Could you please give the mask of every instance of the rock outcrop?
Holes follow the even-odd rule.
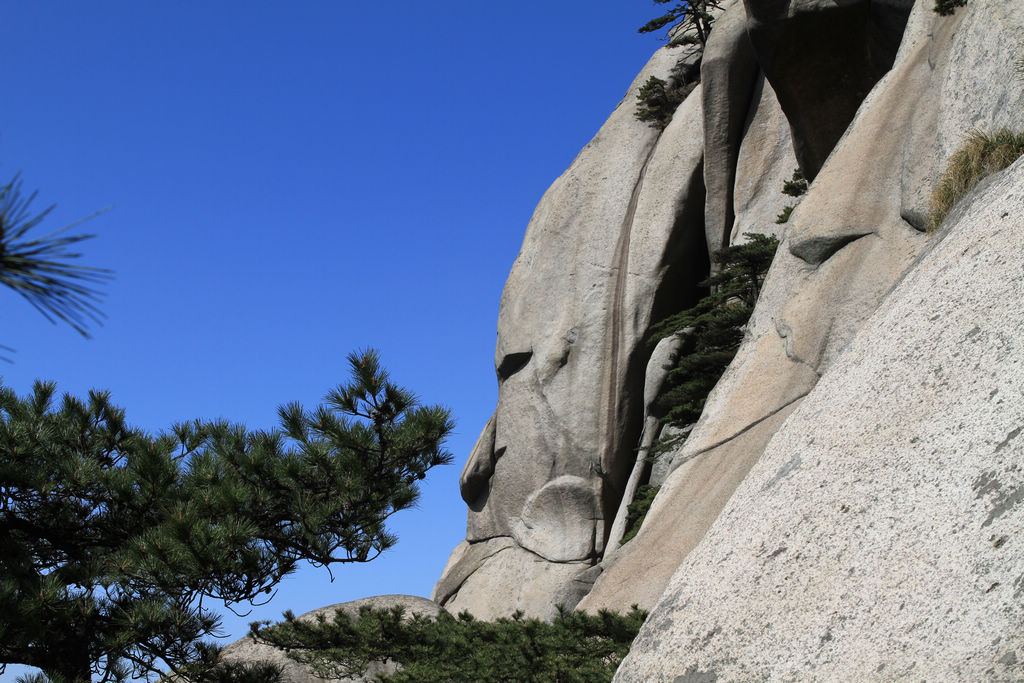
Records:
[[[500,399],[465,468],[460,486],[470,508],[466,543],[455,551],[433,595],[451,611],[467,610],[487,618],[522,610],[533,617],[553,615],[552,594],[598,560],[632,466],[641,425],[643,376],[647,351],[642,342],[652,317],[679,305],[680,293],[702,277],[706,268],[700,213],[704,207],[699,87],[681,107],[690,114],[673,121],[662,133],[634,117],[637,89],[652,75],[667,78],[679,57],[667,49],[657,52],[606,124],[546,194],[535,213],[502,297],[496,363]]]
[[[453,554],[433,596],[447,607],[491,618],[519,610],[550,617],[555,601],[589,610],[655,605],[680,563],[687,562],[789,416],[806,410],[805,399],[833,367],[888,293],[937,239],[924,233],[929,197],[946,162],[970,129],[1024,128],[1024,88],[1011,67],[1024,20],[1024,3],[973,0],[950,17],[937,16],[925,0],[793,1],[728,1],[701,58],[701,81],[660,135],[632,117],[636,89],[651,75],[666,77],[676,58],[665,48],[656,54],[603,128],[540,202],[503,294],[496,359],[500,402],[463,471],[462,490],[470,509],[467,539]],[[648,325],[691,303],[715,248],[743,241],[746,232],[774,233],[783,240],[737,357],[708,399],[703,416],[678,452],[663,455],[653,468],[634,456],[652,438],[643,377],[652,349],[643,344]],[[624,547],[605,546],[621,537],[624,511],[639,483],[649,479],[662,485],[639,534]],[[785,226],[774,219],[791,200],[779,190],[798,165],[814,183]]]
[[[733,0],[718,20],[702,58],[698,85],[661,133],[633,119],[635,89],[651,75],[667,76],[676,57],[661,49],[598,134],[540,202],[502,297],[496,365],[500,400],[463,472],[462,495],[469,505],[468,538],[454,552],[433,596],[448,608],[491,618],[519,610],[550,617],[555,603],[578,605],[579,610],[658,606],[621,671],[621,680],[1018,675],[1024,658],[1020,604],[1023,554],[1013,542],[1023,490],[1014,462],[1022,358],[1011,329],[1022,329],[1011,309],[1020,301],[1021,164],[993,180],[934,236],[924,232],[930,196],[948,160],[972,129],[1024,131],[1024,83],[1012,64],[1024,52],[1024,3],[974,0],[945,18],[933,13],[931,0]],[[701,418],[681,448],[652,465],[636,458],[653,434],[644,374],[655,351],[644,343],[648,328],[664,315],[690,305],[709,269],[708,254],[758,231],[783,239],[735,360],[709,397]],[[625,508],[641,482],[662,484],[639,534],[620,548]],[[774,218],[793,201],[780,192],[784,180],[799,166],[814,182],[785,225]],[[655,357],[646,383],[661,382]],[[952,607],[963,617],[945,619],[939,613]],[[957,642],[959,650],[941,653],[942,643]]]
[[[972,130],[1024,132],[1024,75],[1014,68],[1024,57],[1024,1],[970,0],[949,17],[935,14],[932,0],[727,0],[703,52],[657,51],[600,131],[540,201],[502,295],[495,362],[500,398],[463,470],[460,487],[468,509],[467,538],[454,550],[432,596],[446,609],[492,620],[516,612],[550,619],[558,604],[590,611],[638,606],[654,610],[616,676],[619,681],[1024,679],[1024,159],[988,179],[957,207],[935,235],[925,232],[930,197],[951,157]],[[659,426],[651,407],[672,355],[685,352],[685,333],[652,349],[646,339],[653,323],[696,302],[714,250],[744,241],[746,233],[773,234],[782,240],[739,350],[682,446],[647,463],[645,457]],[[680,60],[702,78],[662,130],[634,118],[636,93],[651,75],[667,79]],[[641,484],[661,485],[638,535],[620,547],[627,507]],[[774,220],[793,201],[780,188],[798,166],[814,181],[786,223]]]

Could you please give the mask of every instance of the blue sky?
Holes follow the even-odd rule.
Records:
[[[457,491],[458,474],[496,399],[493,357],[499,295],[535,204],[621,99],[629,83],[658,43],[634,30],[659,11],[649,0],[477,2],[171,2],[42,0],[6,4],[4,40],[0,41],[5,105],[0,112],[0,179],[20,173],[27,189],[38,189],[37,209],[58,205],[43,227],[57,228],[109,205],[112,209],[81,228],[99,236],[83,245],[82,263],[116,270],[102,307],[108,318],[87,341],[65,326],[52,326],[19,296],[0,290],[0,343],[15,348],[14,363],[0,366],[5,384],[25,394],[36,377],[57,381],[60,390],[82,395],[90,388],[108,388],[133,424],[156,432],[179,420],[221,417],[257,428],[274,426],[276,406],[296,399],[312,407],[328,389],[345,380],[345,354],[374,345],[397,382],[454,411],[458,430],[449,443],[457,463],[429,474],[419,508],[395,518],[398,546],[369,565],[337,565],[333,584],[324,570],[305,569],[285,582],[272,603],[243,618],[225,615],[226,642],[245,633],[247,622],[379,593],[429,594],[451,550],[464,535],[465,510]]]

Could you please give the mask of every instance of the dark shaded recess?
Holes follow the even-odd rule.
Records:
[[[531,349],[530,351],[511,353],[504,356],[496,370],[499,382],[504,381],[524,368],[529,363],[533,353]]]
[[[872,233],[861,233],[818,236],[790,244],[789,252],[812,266],[819,266],[830,258],[838,251],[852,242]]]
[[[695,305],[708,291],[697,284],[708,278],[710,268],[704,225],[704,211],[705,191],[702,162],[687,182],[686,199],[679,208],[659,268],[664,270],[664,275],[651,304],[650,324],[660,321],[671,314]],[[621,436],[614,453],[613,466],[602,479],[602,517],[608,521],[605,529],[606,537],[621,501],[623,490],[636,458],[643,425],[643,399],[646,368],[653,350],[652,346],[642,341],[633,350],[628,360],[621,394],[618,401],[618,432]]]
[[[748,34],[761,67],[774,90],[791,127],[797,159],[807,178],[812,181],[853,118],[860,104],[878,80],[892,67],[909,14],[911,2],[872,2],[868,0],[831,5],[793,6],[786,0],[745,0],[748,16]]]
[[[487,477],[477,489],[476,496],[472,501],[466,501],[466,503],[473,512],[482,512],[487,503],[487,499],[490,498],[490,482],[492,479],[488,474]],[[490,474],[494,474],[495,466],[505,453],[505,445],[496,451],[490,460]],[[463,500],[466,500],[464,495]]]

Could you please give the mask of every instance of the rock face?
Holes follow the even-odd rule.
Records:
[[[705,274],[701,213],[703,199],[699,87],[681,107],[692,114],[675,121],[662,133],[634,117],[637,90],[652,74],[667,78],[678,58],[666,49],[655,54],[603,128],[544,196],[536,211],[502,297],[495,365],[499,384],[499,403],[464,469],[461,493],[469,505],[467,547],[456,551],[433,595],[451,611],[467,610],[487,617],[523,610],[529,615],[550,615],[552,590],[598,560],[634,459],[633,448],[640,431],[645,352],[642,341],[652,314],[678,306],[682,282],[692,285]]]
[[[871,88],[891,68],[913,0],[855,0],[844,2],[829,0],[795,0],[789,3],[766,0],[745,0],[748,19],[746,28],[758,62],[775,90],[792,127],[796,155],[809,179],[815,177]]]
[[[1013,541],[1024,518],[1018,432],[1024,425],[1020,328],[1023,166],[1019,163],[978,190],[935,236],[924,232],[929,199],[948,160],[972,129],[1024,131],[1024,81],[1013,65],[1024,53],[1024,2],[970,0],[951,17],[935,15],[932,0],[736,0],[726,4],[703,54],[702,80],[661,133],[633,119],[634,90],[652,74],[665,78],[677,58],[664,48],[655,55],[601,131],[543,197],[503,294],[496,355],[500,400],[463,472],[462,493],[470,508],[467,540],[455,549],[433,596],[448,609],[491,618],[519,610],[550,617],[555,601],[587,610],[657,607],[618,675],[621,680],[984,678],[1024,678],[1024,547]],[[644,340],[650,324],[693,303],[709,267],[708,254],[750,232],[778,235],[782,242],[737,356],[708,399],[704,412],[683,446],[652,465],[636,460],[636,448],[650,443],[649,396],[661,363]],[[662,484],[638,536],[619,548],[622,516],[639,483]],[[796,201],[780,189],[798,165],[814,181],[784,226],[774,216]]]
[[[230,662],[266,662],[282,666],[282,683],[334,683],[372,681],[378,680],[378,676],[394,673],[398,668],[391,662],[372,662],[362,676],[356,678],[326,679],[315,676],[309,668],[291,659],[281,650],[245,637],[226,646],[221,652],[222,660]],[[362,607],[386,609],[402,605],[408,615],[420,615],[434,618],[443,611],[439,605],[422,597],[403,595],[382,595],[324,607],[299,615],[298,620],[314,621],[320,614],[330,619],[339,609],[353,616],[358,614]]]
[[[1024,163],[1023,159],[971,197],[857,334],[854,340],[779,431],[696,550],[680,566],[616,676],[616,681],[721,680],[795,679],[858,680],[1019,680],[1024,674],[1024,416],[1024,219]]]

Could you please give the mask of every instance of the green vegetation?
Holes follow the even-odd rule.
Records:
[[[81,255],[67,250],[95,236],[91,234],[65,234],[88,218],[40,237],[27,237],[28,233],[41,224],[55,207],[51,206],[32,216],[31,205],[37,194],[22,196],[20,177],[16,176],[0,188],[0,283],[20,295],[52,322],[62,321],[87,338],[89,322],[101,323],[102,314],[96,306],[102,295],[95,287],[111,277],[111,271],[69,263]]]
[[[932,195],[928,219],[928,231],[933,232],[941,225],[957,202],[967,194],[984,178],[1006,168],[1024,154],[1024,133],[1018,134],[1005,130],[992,134],[988,134],[976,131],[970,135],[964,144],[951,158]]]
[[[797,168],[793,172],[791,179],[784,182],[782,192],[787,195],[794,197],[799,197],[803,195],[807,192],[809,185],[801,169]],[[776,218],[776,224],[782,224],[787,223],[794,209],[795,205],[787,205]]]
[[[124,413],[104,393],[92,392],[86,402],[67,395],[55,403],[55,385],[37,382],[32,395],[22,398],[0,386],[0,622],[0,662],[38,666],[53,682],[119,681],[153,674],[163,667],[199,679],[216,653],[200,639],[216,631],[218,617],[203,606],[205,597],[246,604],[266,594],[302,560],[318,565],[370,561],[397,541],[386,529],[387,518],[417,501],[418,483],[432,467],[452,461],[442,445],[454,426],[447,409],[418,406],[414,394],[391,383],[374,350],[348,355],[352,381],[326,394],[326,404],[308,413],[297,402],[279,408],[282,431],[252,431],[222,422],[180,424],[156,437],[126,425]]]
[[[315,620],[300,621],[287,612],[283,623],[268,627],[254,623],[252,638],[285,649],[290,657],[311,666],[317,675],[325,677],[353,676],[362,673],[370,663],[391,660],[402,665],[397,673],[379,678],[383,681],[406,682],[440,681],[474,683],[505,681],[539,681],[591,683],[611,680],[617,666],[625,656],[647,614],[635,607],[625,616],[603,611],[598,616],[563,611],[550,623],[517,615],[492,622],[478,621],[465,612],[456,617],[442,612],[435,620],[418,615],[406,616],[402,608],[382,609],[362,608],[354,618],[339,609],[331,620],[321,616]]]
[[[933,11],[940,15],[951,15],[955,12],[956,8],[965,6],[967,4],[967,0],[935,0]]]
[[[668,82],[652,75],[638,91],[635,118],[648,122],[655,128],[662,129],[668,125],[678,107],[695,88],[700,79],[700,70],[699,63],[690,63],[680,60],[674,68]]]
[[[652,76],[648,80],[639,90],[637,97],[637,109],[634,116],[639,120],[649,122],[652,126],[661,129],[665,128],[671,120],[674,112],[696,86],[697,80],[686,82],[678,80],[674,77],[668,81]]]
[[[637,98],[636,118],[650,123],[653,127],[662,129],[668,124],[677,108],[695,88],[700,81],[700,53],[710,34],[715,18],[712,11],[720,8],[720,0],[701,0],[693,2],[678,2],[664,15],[649,22],[637,30],[642,33],[653,32],[666,28],[669,46],[691,45],[693,49],[679,58],[668,81],[652,75],[640,88]],[[658,4],[666,4],[673,0],[653,0]],[[693,59],[686,58],[695,55]]]
[[[660,339],[684,330],[687,339],[674,367],[670,372],[654,405],[654,410],[668,423],[685,430],[700,417],[707,397],[735,355],[778,245],[776,238],[748,232],[748,242],[722,248],[712,256],[719,271],[700,284],[712,290],[694,306],[667,318],[652,328],[650,342],[653,346]]]
[[[637,30],[641,33],[655,32],[667,27],[667,36],[670,40],[669,45],[705,45],[709,37],[715,20],[714,11],[721,8],[721,0],[690,0],[684,3],[672,0],[653,0],[657,4],[665,5],[674,2],[673,6],[665,14],[650,21]]]
[[[784,181],[782,192],[788,196],[797,197],[803,196],[809,188],[809,184],[802,170],[803,169],[797,168],[793,172],[790,180]]]
[[[645,484],[638,487],[634,499],[627,507],[626,531],[620,541],[621,545],[632,539],[638,533],[660,487]]]
[[[786,205],[783,209],[777,216],[775,222],[777,224],[782,224],[787,223],[795,207],[791,205]]]

